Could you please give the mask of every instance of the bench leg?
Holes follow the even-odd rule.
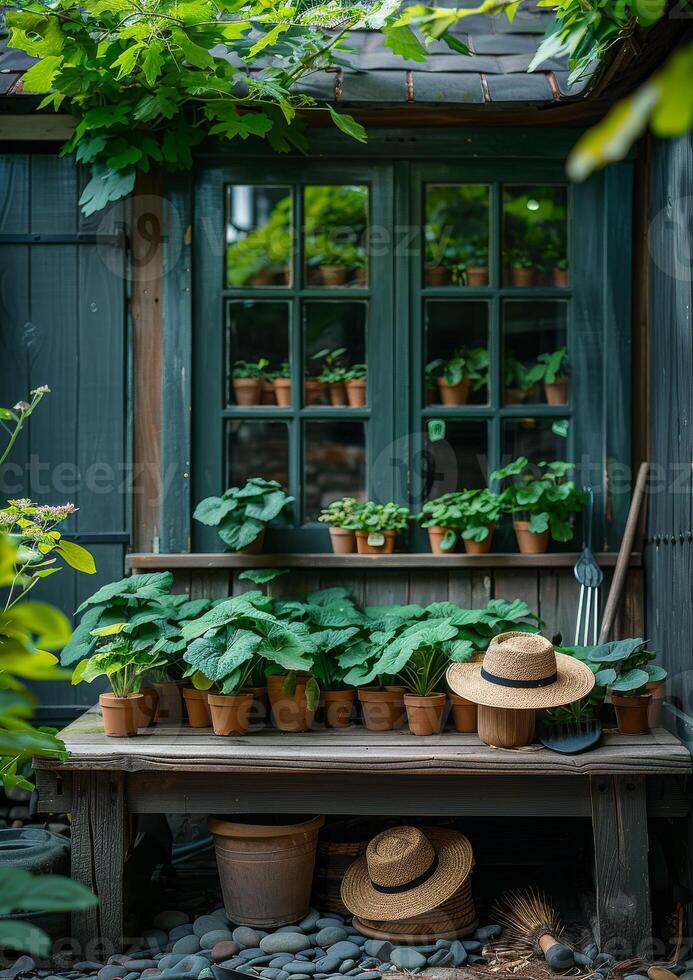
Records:
[[[595,880],[597,923],[598,935],[594,937],[602,950],[625,957],[649,946],[652,935],[648,863],[648,843],[646,781],[642,776],[590,777],[591,806],[595,857]]]
[[[73,939],[80,948],[82,959],[99,959],[99,952],[109,955],[121,949],[124,933],[123,915],[125,847],[125,819],[124,774],[116,772],[75,771],[73,779],[72,836],[71,864],[72,878],[88,886],[99,898],[99,906],[73,912],[71,919]]]

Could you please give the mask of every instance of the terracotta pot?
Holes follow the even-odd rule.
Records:
[[[196,688],[184,688],[183,691],[187,712],[190,727],[197,728],[205,728],[211,725],[211,716],[208,701],[208,692],[195,689]]]
[[[249,730],[265,728],[269,721],[269,703],[266,686],[259,686],[255,687],[246,687],[245,692],[253,694],[253,701],[251,706],[249,724]]]
[[[529,521],[514,520],[513,525],[515,532],[519,550],[521,554],[543,554],[548,550],[549,534],[548,530],[544,532],[536,534],[529,531]]]
[[[238,550],[237,554],[247,554],[249,555],[262,553],[266,530],[264,526],[255,540],[245,547]]]
[[[252,693],[243,693],[232,695],[222,695],[208,694],[208,701],[214,734],[219,736],[240,735],[246,734],[248,729],[253,698]]]
[[[365,727],[370,731],[389,731],[401,728],[404,722],[405,714],[403,689],[392,689],[360,688],[358,692]]]
[[[484,266],[480,266],[478,267],[468,267],[466,271],[467,285],[470,287],[485,287],[488,283],[488,267]]]
[[[323,708],[326,727],[337,728],[347,727],[351,724],[356,693],[354,689],[341,690],[321,692],[321,704]]]
[[[495,524],[488,525],[489,533],[483,541],[477,542],[472,540],[462,539],[463,541],[466,553],[471,554],[486,554],[490,552],[492,544],[495,527]]]
[[[650,693],[637,696],[622,695],[612,691],[611,699],[616,715],[619,732],[625,735],[637,735],[649,733],[648,712],[652,697]]]
[[[275,405],[276,403],[275,390],[273,381],[263,380],[261,383],[261,405]]]
[[[651,697],[648,708],[648,720],[649,728],[652,729],[659,727],[661,723],[661,717],[665,692],[665,681],[659,681],[646,684],[646,690],[650,693]]]
[[[452,717],[455,729],[458,733],[473,733],[477,731],[477,704],[465,698],[455,694],[450,693],[448,696],[450,701]]]
[[[563,405],[567,404],[568,398],[568,378],[558,378],[554,383],[544,383],[545,394],[546,400],[549,405]]]
[[[332,265],[326,264],[319,267],[324,286],[337,287],[345,285],[349,277],[350,270],[349,267],[341,265]]]
[[[339,381],[330,383],[328,387],[329,389],[330,404],[335,407],[344,407],[348,405],[346,386],[344,382]]]
[[[404,694],[404,701],[410,733],[419,736],[425,736],[439,734],[442,729],[447,696],[443,693],[435,693],[428,696],[420,696],[412,694]]]
[[[281,407],[291,407],[292,402],[291,391],[291,378],[275,378],[273,382],[273,389],[277,405]]]
[[[524,268],[512,267],[510,271],[512,286],[516,287],[525,288],[534,287],[536,276],[536,270],[533,268]]]
[[[306,732],[312,727],[315,711],[308,708],[305,692],[308,676],[297,675],[295,691],[293,695],[286,694],[283,689],[286,675],[272,675],[267,678],[267,686],[273,722],[279,730],[287,732]]]
[[[337,527],[330,527],[329,530],[333,552],[336,554],[349,554],[354,552],[356,548],[356,538],[355,531]]]
[[[158,699],[157,724],[180,725],[183,720],[183,712],[184,704],[182,691],[187,682],[168,681],[151,684],[157,694]]]
[[[553,286],[557,288],[568,288],[568,270],[564,269],[554,268],[552,271]]]
[[[452,548],[448,550],[442,549],[441,544],[448,530],[443,527],[434,525],[427,528],[431,552],[434,554],[444,556],[454,554],[458,549],[458,541],[456,541]]]
[[[449,271],[443,266],[439,265],[427,264],[425,268],[425,285],[433,288],[447,285],[449,281]]]
[[[104,733],[111,737],[129,737],[137,735],[138,714],[143,697],[141,693],[132,694],[125,697],[117,697],[111,693],[104,693],[99,696],[99,701],[102,711]]]
[[[324,391],[325,387],[324,383],[313,379],[307,379],[305,382],[305,404],[310,405],[321,404],[323,399]]]
[[[444,378],[440,377],[436,379],[437,381],[441,403],[444,405],[461,406],[466,404],[469,394],[471,383],[469,379],[464,379],[458,383],[453,385],[449,384]]]
[[[349,407],[364,407],[367,402],[367,383],[366,379],[353,379],[345,382],[347,398]]]
[[[368,555],[392,554],[394,551],[396,532],[392,531],[375,532],[382,533],[385,539],[383,545],[372,545],[368,543],[369,531],[356,531],[356,544],[358,553]]]
[[[536,723],[536,710],[496,708],[479,704],[477,710],[477,722],[479,738],[487,744],[501,748],[514,748],[530,744],[534,739]]]
[[[232,379],[235,402],[239,405],[246,406],[257,405],[260,403],[262,391],[262,383],[261,379],[247,378]]]
[[[159,698],[156,689],[151,685],[141,689],[142,699],[139,706],[140,722],[138,727],[146,727],[157,723],[159,710]]]
[[[506,387],[504,390],[504,405],[511,405],[522,404],[526,398],[526,393],[520,389],[511,387]]]

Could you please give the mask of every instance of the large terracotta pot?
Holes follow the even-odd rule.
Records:
[[[650,729],[658,728],[661,723],[661,717],[665,692],[665,681],[659,681],[657,682],[651,682],[646,685],[646,689],[650,693],[651,697],[648,708],[648,722]]]
[[[295,691],[292,695],[285,693],[284,686],[286,675],[272,675],[267,678],[267,686],[273,722],[279,730],[287,732],[306,732],[312,727],[315,711],[308,707],[306,696],[307,675],[297,675]]]
[[[211,716],[208,701],[208,692],[195,689],[196,688],[184,688],[183,691],[188,717],[190,727],[197,728],[209,727],[211,724]]]
[[[448,530],[443,527],[434,525],[427,528],[431,552],[437,555],[450,555],[455,553],[459,545],[457,540],[451,549],[445,550],[441,547],[442,542]]]
[[[477,711],[477,721],[478,733],[481,740],[490,745],[501,748],[515,748],[530,744],[534,739],[536,723],[536,710],[496,708],[479,704]]]
[[[529,531],[529,521],[514,520],[513,524],[519,549],[522,554],[542,554],[546,552],[548,548],[549,536],[548,530],[544,532],[536,534]]]
[[[412,694],[404,694],[404,701],[410,733],[419,736],[427,736],[440,733],[443,727],[444,715],[447,697],[445,693],[436,693],[428,696],[420,696]]]
[[[510,273],[512,287],[529,288],[534,286],[536,278],[536,270],[533,268],[512,267]]]
[[[250,544],[243,548],[239,549],[237,553],[242,554],[258,554],[262,552],[265,538],[266,529],[262,527],[262,529],[254,541]]]
[[[129,737],[137,735],[137,730],[140,707],[143,697],[141,693],[132,694],[125,697],[117,697],[111,693],[103,693],[98,697],[102,712],[104,732],[109,737]]]
[[[651,700],[651,693],[637,696],[622,695],[612,691],[611,699],[616,715],[619,732],[625,735],[640,735],[649,733],[648,711]]]
[[[449,284],[449,273],[446,267],[439,265],[427,264],[425,270],[425,286],[435,288]]]
[[[337,728],[347,727],[351,724],[356,693],[354,689],[344,689],[346,690],[327,691],[321,692],[321,704],[323,709],[326,727]]]
[[[356,548],[356,537],[354,531],[342,528],[334,527],[330,527],[329,531],[333,552],[336,554],[349,554],[354,552]]]
[[[492,544],[495,527],[495,524],[488,525],[489,533],[485,539],[480,542],[472,541],[474,540],[463,539],[465,550],[468,554],[486,554],[490,552]]]
[[[436,378],[439,391],[441,404],[451,406],[461,406],[466,404],[468,398],[471,385],[470,379],[466,378],[455,384],[450,384],[442,377]]]
[[[304,381],[305,393],[305,405],[313,405],[322,404],[325,387],[324,383],[314,379],[308,379]]]
[[[159,698],[156,689],[152,686],[148,686],[141,689],[142,700],[139,704],[140,723],[138,727],[148,727],[149,725],[156,724],[158,720],[159,702]]]
[[[292,402],[291,391],[291,378],[275,378],[273,382],[274,392],[277,405],[281,407],[291,407]]]
[[[243,406],[259,405],[262,392],[262,379],[244,378],[232,379],[232,383],[236,404]]]
[[[372,545],[368,543],[369,531],[355,531],[357,550],[358,554],[370,555],[391,554],[394,552],[396,533],[395,531],[386,531],[380,532],[384,537],[384,543],[381,545]]]
[[[345,382],[341,381],[329,383],[329,390],[330,404],[334,407],[344,407],[348,405],[347,396],[347,392]]]
[[[349,267],[342,265],[332,265],[326,264],[319,267],[323,284],[330,287],[337,287],[346,285],[348,280],[350,271]]]
[[[157,693],[158,703],[156,718],[157,724],[180,725],[183,720],[183,712],[184,704],[182,691],[187,681],[166,681],[164,682],[156,682],[151,685]]]
[[[552,273],[553,285],[557,288],[568,288],[568,269],[553,268]]]
[[[551,383],[545,383],[544,385],[546,400],[549,405],[563,405],[567,404],[568,398],[568,378],[557,378],[555,382]]]
[[[454,725],[456,731],[462,733],[473,733],[477,731],[477,704],[461,696],[452,693],[448,695],[450,701],[452,717]]]
[[[488,267],[484,266],[479,266],[477,267],[468,267],[466,271],[467,286],[472,287],[485,287],[488,283]]]
[[[272,406],[277,405],[274,385],[273,381],[263,380],[261,383],[261,405]]]
[[[399,729],[403,725],[405,716],[404,697],[404,689],[382,689],[360,688],[358,692],[365,727],[371,731],[387,731]]]
[[[365,407],[367,400],[367,383],[366,379],[353,379],[345,382],[347,399],[350,407]]]
[[[248,692],[231,695],[221,695],[209,694],[208,701],[212,724],[215,735],[223,736],[238,735],[245,735],[248,729],[253,698],[253,694]]]

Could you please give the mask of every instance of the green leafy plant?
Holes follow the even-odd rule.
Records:
[[[320,362],[320,371],[317,380],[324,383],[334,383],[346,380],[346,368],[339,363],[348,350],[345,348],[337,348],[332,350],[328,348],[324,348],[312,355],[311,360]]]
[[[37,408],[46,394],[50,393],[50,388],[45,384],[30,391],[30,402],[20,401],[11,408],[0,408],[0,425],[9,437],[4,448],[0,453],[0,466],[5,462],[9,455],[26,422]]]
[[[591,648],[588,653],[588,662],[597,666],[596,679],[597,684],[619,694],[627,694],[631,696],[638,696],[646,693],[646,684],[664,681],[667,676],[666,670],[655,663],[656,654],[647,649],[647,641],[641,638],[630,638],[622,640],[617,640]]]
[[[552,384],[558,380],[565,379],[568,375],[568,365],[566,348],[563,347],[556,351],[551,353],[543,353],[538,356],[537,362],[528,372],[530,378],[533,384],[541,382]]]
[[[459,538],[480,542],[485,540],[490,533],[489,527],[498,521],[502,512],[502,500],[499,494],[487,489],[479,489],[450,492],[425,503],[416,518],[424,528],[435,526],[444,527],[447,532],[439,546],[446,551],[451,550],[456,544]]]
[[[595,718],[594,710],[594,706],[586,700],[574,702],[566,706],[545,710],[544,722],[551,724],[570,724],[578,726],[585,722],[591,721]]]
[[[35,925],[16,918],[9,920],[6,916],[22,913],[57,913],[87,909],[98,904],[97,898],[82,884],[60,875],[33,875],[20,868],[0,866],[0,944],[3,948],[27,951],[36,956],[49,957],[51,950],[51,942],[47,934]]]
[[[232,377],[235,379],[265,379],[267,372],[266,370],[269,366],[269,361],[265,358],[260,358],[256,363],[252,363],[242,360],[235,361],[232,371]]]
[[[471,381],[471,387],[474,392],[488,384],[488,372],[489,358],[488,349],[481,347],[474,348],[459,348],[449,360],[437,359],[430,362],[426,367],[426,374],[428,379],[443,378],[450,385],[456,385],[467,379]]]
[[[328,691],[334,691],[343,689],[348,686],[345,680],[347,668],[343,665],[343,661],[349,664],[350,654],[360,635],[360,628],[356,626],[350,626],[339,629],[332,628],[315,632],[310,635],[314,648],[312,675],[321,690]]]
[[[506,258],[508,263],[512,268],[525,269],[530,269],[535,267],[536,263],[532,256],[524,249],[518,246],[515,246],[506,252]]]
[[[549,530],[552,538],[557,541],[570,541],[573,536],[573,518],[584,506],[585,497],[583,492],[573,481],[566,478],[573,467],[572,463],[560,461],[538,463],[539,476],[536,476],[526,457],[520,457],[490,475],[492,480],[502,482],[510,479],[514,481],[501,492],[503,510],[513,515],[527,515],[529,522],[529,532],[536,534]]]
[[[389,502],[382,504],[369,501],[361,505],[355,513],[354,530],[368,532],[368,544],[378,546],[384,542],[383,531],[389,531],[402,532],[406,530],[411,516],[407,508],[394,502]]]
[[[504,378],[504,384],[507,389],[516,389],[524,395],[529,393],[536,383],[533,376],[533,370],[534,366],[527,366],[516,357],[514,353],[510,348],[506,348],[504,352],[503,366]]]
[[[204,525],[217,528],[220,538],[229,549],[237,551],[253,543],[269,522],[286,519],[295,499],[286,494],[279,483],[256,477],[249,479],[242,488],[233,487],[225,491],[222,497],[207,497],[197,505],[193,517]]]
[[[292,257],[292,200],[290,195],[275,204],[267,220],[260,226],[229,244],[226,251],[227,282],[230,287],[242,287],[266,270],[281,270],[286,268]]]
[[[344,381],[367,380],[367,368],[366,364],[356,364],[347,369],[344,376]]]
[[[349,530],[355,530],[358,523],[358,515],[361,505],[354,497],[344,497],[332,502],[319,513],[318,522],[326,523],[334,527]]]
[[[274,378],[291,379],[291,367],[289,361],[283,361],[280,366],[278,370],[272,374]]]
[[[136,650],[132,639],[123,633],[126,624],[121,623],[94,629],[90,631],[97,641],[97,650],[92,656],[79,662],[73,671],[72,684],[89,683],[100,677],[106,677],[115,696],[122,698],[140,691],[143,674],[166,664],[164,657],[149,650]]]

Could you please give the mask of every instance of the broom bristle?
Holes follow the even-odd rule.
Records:
[[[547,933],[558,940],[564,931],[557,914],[544,894],[531,889],[526,891],[517,891],[508,893],[501,898],[493,909],[493,917],[504,929],[503,936],[497,947],[498,952],[504,953],[535,951],[538,938]]]

